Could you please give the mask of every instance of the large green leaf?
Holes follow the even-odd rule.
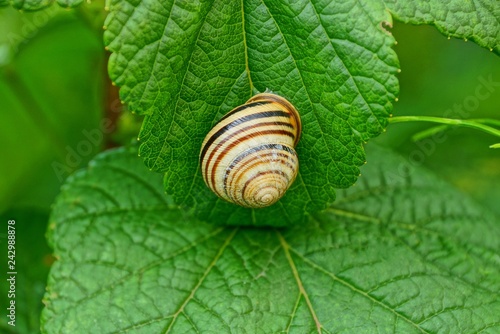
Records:
[[[261,229],[237,227],[223,227],[198,221],[186,212],[176,209],[163,193],[159,175],[148,172],[134,151],[120,150],[103,154],[82,171],[69,179],[54,207],[48,234],[58,260],[51,269],[41,326],[45,333],[273,333],[339,333],[493,333],[499,331],[500,297],[499,220],[461,194],[418,167],[407,172],[408,163],[387,150],[368,145],[368,164],[362,168],[363,174],[357,186],[339,192],[336,205],[311,217],[307,224],[283,229]]]
[[[395,41],[388,29],[391,25],[393,12],[399,17],[410,17],[410,1],[390,2],[386,5],[383,1],[347,1],[343,2],[310,0],[296,1],[250,0],[240,1],[206,0],[179,4],[172,1],[130,2],[112,1],[106,25],[105,42],[113,53],[109,63],[110,76],[121,88],[121,96],[132,110],[147,115],[140,135],[140,154],[149,168],[165,173],[165,187],[177,203],[195,208],[198,216],[227,223],[280,225],[306,221],[306,213],[313,213],[323,208],[335,198],[334,188],[347,188],[355,182],[365,158],[361,143],[379,134],[384,130],[399,88],[396,76],[399,64],[392,47]],[[254,94],[268,89],[288,98],[302,114],[303,134],[297,149],[301,165],[298,179],[279,204],[263,210],[236,208],[213,195],[203,183],[198,166],[198,155],[203,138],[212,126],[228,111],[241,104]],[[450,1],[449,13],[457,11],[457,15],[443,16],[439,10],[435,13],[441,27],[450,27],[451,35],[472,38],[491,48],[495,48],[499,41],[491,38],[491,30],[499,28],[498,21],[485,20],[484,29],[469,30],[451,29],[465,20],[484,16],[484,11],[458,13],[461,1]],[[434,12],[428,11],[420,23],[430,21]],[[484,1],[486,7],[497,8],[495,1]]]
[[[106,26],[105,40],[113,54],[109,66],[111,78],[121,87],[121,95],[131,109],[147,115],[140,137],[142,143],[140,153],[149,168],[166,172],[165,186],[178,203],[196,207],[200,215],[227,222],[258,224],[265,220],[269,224],[285,224],[286,220],[271,221],[271,217],[287,217],[292,221],[304,221],[304,213],[316,211],[334,199],[334,187],[349,187],[354,183],[365,160],[361,143],[381,132],[386,125],[391,103],[397,93],[397,59],[391,47],[395,40],[380,28],[380,22],[392,20],[381,3],[373,2],[365,6],[325,4],[309,2],[257,1],[231,2],[215,0],[178,5],[173,2],[112,3]],[[299,109],[303,124],[302,138],[297,149],[300,159],[301,171],[295,183],[278,205],[263,210],[237,209],[232,205],[217,199],[203,183],[198,166],[198,156],[203,139],[215,122],[231,109],[243,103],[254,94],[268,89],[288,98]]]

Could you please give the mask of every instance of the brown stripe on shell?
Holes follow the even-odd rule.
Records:
[[[212,171],[210,181],[210,187],[218,194],[215,186],[211,186],[215,184],[215,172],[221,160],[229,153],[231,149],[239,144],[255,137],[253,134],[250,134],[237,139],[239,140],[233,142],[226,147],[224,151],[220,152],[220,154],[215,157],[215,160],[211,169]],[[268,130],[264,131],[260,131],[258,135],[260,136],[269,135],[284,135],[289,137],[294,138],[293,133],[283,130]],[[205,172],[208,176],[208,169],[211,161],[215,154],[215,151],[222,146],[218,145],[212,152],[205,164]]]
[[[258,136],[269,134],[279,134],[288,136],[294,139],[295,137],[292,132],[287,131],[282,129],[276,130],[258,130],[261,128],[276,125],[289,126],[280,122],[266,122],[264,123],[254,124],[231,133],[227,134],[226,138],[219,142],[212,150],[208,158],[204,160],[207,167],[211,162],[215,154],[221,147],[232,139],[235,139],[236,144],[232,143],[227,146],[233,148],[237,144],[241,143],[249,139],[254,139]],[[249,134],[238,138],[237,135],[244,134],[242,133],[249,132]]]
[[[297,135],[293,146],[295,147],[300,139],[300,135],[302,130],[300,115],[296,109],[289,101],[282,97],[278,95],[270,93],[262,93],[256,95],[248,100],[247,103],[261,102],[268,101],[272,101],[278,104],[283,108],[286,109],[291,116],[294,120],[294,124],[297,128]]]
[[[227,135],[226,138],[219,142],[212,150],[209,156],[205,162],[204,158],[200,161],[202,169],[205,171],[204,176],[206,182],[208,182],[207,176],[209,167],[212,160],[217,151],[226,143],[237,135],[238,135],[250,130],[254,130],[253,132],[239,139],[237,139],[237,143],[227,147],[233,147],[237,144],[242,142],[248,139],[255,138],[256,135],[269,134],[275,133],[276,132],[262,131],[258,131],[258,127],[270,126],[275,125],[279,125],[287,127],[290,127],[290,124],[283,122],[261,122],[263,123],[252,124],[246,127],[240,129]],[[205,149],[203,154],[207,153],[209,148]],[[292,134],[290,132],[286,132],[286,135]],[[285,130],[280,134],[285,134]]]
[[[297,144],[300,138],[301,126],[300,116],[292,104],[285,99],[277,95],[269,93],[262,93],[251,98],[243,105],[233,109],[221,119],[207,135],[203,142],[200,153],[200,164],[205,183],[221,198],[246,207],[261,207],[269,205],[279,200],[295,179],[298,171],[298,157],[293,147]],[[265,202],[256,202],[257,197]],[[251,195],[255,198],[246,198]]]
[[[228,131],[234,128],[239,126],[243,123],[262,118],[279,117],[285,117],[289,118],[290,116],[288,113],[278,110],[274,111],[269,111],[259,112],[255,111],[255,113],[251,114],[235,120],[225,125],[210,137],[203,146],[202,151],[200,155],[200,161],[203,161],[205,155],[208,149],[213,142],[218,138],[223,135]],[[221,124],[220,122],[217,124]]]
[[[270,162],[279,163],[288,167],[293,173],[296,169],[296,165],[298,162],[295,151],[286,146],[282,145],[263,145],[264,147],[260,150],[256,150],[252,152],[248,152],[247,154],[242,154],[233,160],[233,161],[226,170],[223,181],[223,188],[225,193],[228,197],[232,198],[228,191],[228,182],[230,174],[234,174],[230,184],[238,184],[241,179],[249,169],[253,168],[260,164],[265,164]],[[234,169],[235,166],[239,167],[236,173],[231,173]],[[255,154],[262,151],[268,152],[264,154]],[[275,159],[268,159],[269,156],[276,157]],[[283,151],[289,154],[282,153],[282,151]],[[249,157],[250,159],[244,160]],[[280,150],[277,152],[274,150]]]
[[[233,180],[238,174],[243,174],[248,170],[260,164],[264,164],[269,162],[278,163],[285,165],[292,170],[295,169],[293,163],[297,160],[292,158],[295,156],[291,156],[281,153],[277,153],[272,152],[261,155],[252,157],[243,164],[239,165],[237,173],[233,176]],[[231,166],[226,169],[223,182],[223,187],[227,195],[227,187],[228,181],[232,171],[234,170],[234,166]],[[240,176],[233,182],[230,183],[236,183],[236,185],[241,178]],[[268,159],[269,156],[276,156],[280,158],[274,159]]]
[[[240,202],[238,197],[238,193],[236,192],[237,188],[238,182],[242,182],[242,180],[245,176],[244,172],[246,172],[249,170],[239,172],[234,176],[232,181],[224,190],[227,197],[228,198],[235,202]],[[275,163],[279,163],[289,168],[286,172],[283,168],[282,172],[287,175],[291,175],[291,177],[287,177],[287,181],[284,183],[288,184],[291,180],[295,178],[294,175],[296,169],[286,160],[281,159],[277,160],[274,160]],[[257,168],[260,165],[264,165],[265,162],[258,161],[251,165],[253,168]]]
[[[221,118],[218,122],[219,123],[223,121],[229,117],[235,114],[247,110],[245,109],[254,108],[260,106],[266,105],[272,103],[268,101],[261,101],[248,103],[248,102],[243,105],[233,109]]]
[[[287,183],[290,181],[287,175],[283,171],[277,170],[268,170],[270,171],[261,172],[255,175],[251,178],[245,182],[245,184],[242,189],[242,194],[243,194],[242,198],[244,202],[248,205],[250,205],[250,203],[246,199],[245,195],[246,189],[251,182],[252,184],[252,181],[261,176],[269,174],[277,174],[282,176],[286,178],[287,179]]]

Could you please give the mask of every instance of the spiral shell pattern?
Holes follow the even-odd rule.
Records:
[[[261,93],[248,100],[245,104],[234,109],[224,116],[207,135],[203,142],[200,154],[200,163],[203,177],[206,184],[215,194],[221,198],[244,207],[255,208],[265,207],[273,204],[279,200],[294,181],[298,171],[298,158],[294,148],[300,139],[301,129],[300,117],[296,109],[286,99],[271,93]]]

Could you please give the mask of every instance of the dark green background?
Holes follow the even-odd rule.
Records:
[[[44,237],[51,205],[62,184],[53,168],[54,164],[67,167],[68,171],[84,167],[91,158],[106,147],[128,142],[138,134],[137,121],[126,112],[119,120],[113,133],[104,133],[103,142],[91,145],[89,151],[79,155],[74,167],[68,157],[69,151],[81,149],[89,140],[84,133],[101,130],[100,119],[109,118],[109,110],[120,111],[118,100],[109,97],[109,84],[106,71],[106,55],[102,41],[102,27],[105,14],[102,3],[98,2],[91,5],[84,4],[75,10],[63,10],[54,6],[44,11],[32,13],[21,13],[11,9],[0,9],[0,129],[1,143],[0,216],[1,221],[0,240],[4,274],[7,262],[5,246],[8,219],[16,219],[17,251],[17,325],[14,329],[6,324],[6,317],[0,317],[0,333],[37,333],[39,316],[46,278],[52,259]],[[399,102],[395,104],[393,115],[430,115],[443,117],[449,109],[473,96],[481,83],[480,78],[491,78],[500,84],[500,64],[495,54],[472,43],[454,39],[449,40],[432,27],[403,25],[396,22],[392,31],[399,43],[395,48],[399,56],[401,65]],[[441,143],[415,143],[410,139],[412,135],[433,125],[423,123],[391,124],[385,133],[374,140],[393,148],[411,161],[411,157],[424,157],[418,165],[422,164],[500,215],[500,209],[497,204],[500,198],[500,151],[488,148],[497,138],[469,129],[452,129],[446,133],[446,140]],[[471,111],[471,118],[497,118],[500,101],[500,86]],[[5,308],[7,285],[3,277],[0,286],[0,309]]]

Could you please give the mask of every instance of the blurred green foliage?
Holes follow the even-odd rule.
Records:
[[[107,75],[101,28],[104,17],[103,4],[84,5],[76,10],[66,11],[53,6],[37,13],[20,13],[11,9],[0,9],[0,127],[2,164],[0,164],[0,210],[3,227],[7,219],[16,219],[19,250],[18,273],[25,292],[18,297],[18,333],[37,333],[41,300],[50,258],[43,234],[51,204],[58,192],[63,180],[70,172],[82,167],[98,152],[103,149],[103,142],[89,140],[89,133],[105,132],[100,122],[109,102],[105,99]],[[398,41],[396,48],[401,65],[399,102],[395,104],[394,115],[424,115],[445,116],[447,111],[474,94],[482,78],[500,82],[500,63],[494,54],[471,43],[453,39],[449,41],[432,27],[403,25],[396,23],[392,31]],[[393,148],[409,158],[418,150],[424,158],[414,163],[422,164],[500,214],[500,209],[497,204],[500,197],[500,151],[487,148],[495,140],[490,136],[468,129],[452,129],[446,133],[446,140],[441,143],[415,143],[410,139],[412,135],[433,125],[414,123],[390,125],[386,133],[375,140]],[[481,100],[477,107],[470,111],[470,118],[488,117],[497,119],[500,102],[499,85],[487,99]],[[126,142],[136,135],[137,123],[128,116],[118,122],[118,131],[113,136],[121,142]],[[0,331],[7,333],[13,332],[3,316],[0,321]],[[7,229],[2,227],[0,242],[3,246]],[[0,305],[5,306],[6,297],[3,291],[0,295]]]
[[[5,323],[9,320],[4,316],[0,318],[0,333],[39,333],[39,316],[42,306],[41,300],[50,263],[50,251],[45,241],[44,234],[51,205],[64,179],[73,171],[84,166],[97,153],[102,150],[102,141],[86,145],[89,141],[84,132],[99,128],[103,112],[103,88],[106,72],[102,39],[75,11],[66,11],[54,6],[43,11],[32,13],[21,13],[11,9],[0,9],[0,112],[0,127],[2,164],[0,164],[0,210],[2,221],[0,235],[2,254],[6,254],[6,223],[8,219],[16,219],[17,295],[17,320],[15,329]],[[3,310],[7,302],[5,279],[1,279],[0,304]]]
[[[28,14],[19,13],[9,9],[2,10],[1,14],[9,19],[12,23],[3,36],[2,47],[4,51],[3,63],[0,69],[0,122],[2,141],[2,155],[5,163],[0,166],[2,181],[0,185],[0,212],[12,206],[34,206],[47,210],[64,178],[72,171],[85,165],[90,158],[101,150],[101,143],[84,147],[87,140],[84,130],[98,129],[103,110],[104,52],[100,37],[92,31],[73,13],[51,8],[45,11]],[[31,33],[23,33],[28,25]],[[14,43],[24,38],[19,44]]]
[[[39,321],[42,304],[41,300],[45,291],[47,275],[53,260],[50,249],[45,239],[45,231],[48,218],[48,214],[45,210],[29,209],[21,209],[17,210],[10,210],[0,215],[3,228],[8,220],[16,220],[16,264],[18,274],[16,280],[16,328],[7,324],[8,318],[4,316],[0,319],[0,333],[39,333]],[[0,300],[2,307],[7,308],[6,293],[9,289],[4,270],[0,284]],[[5,233],[1,232],[0,239],[0,250],[3,254],[7,254],[7,245]]]
[[[412,115],[421,115],[457,118],[489,118],[500,119],[500,63],[497,55],[470,42],[454,39],[448,39],[431,26],[414,26],[401,24],[396,21],[393,32],[398,43],[395,47],[401,64],[399,102],[395,103],[393,116]],[[488,148],[499,139],[475,130],[463,128],[452,128],[443,134],[444,142],[439,142],[429,139],[414,143],[411,138],[414,134],[437,125],[417,122],[411,123],[390,125],[385,134],[378,137],[376,141],[395,149],[409,159],[413,159],[417,165],[422,164],[446,180],[487,206],[496,213],[500,214],[498,203],[500,196],[500,150]],[[489,90],[484,87],[484,80],[496,82]],[[484,99],[475,97],[478,89],[481,96],[489,96]]]

